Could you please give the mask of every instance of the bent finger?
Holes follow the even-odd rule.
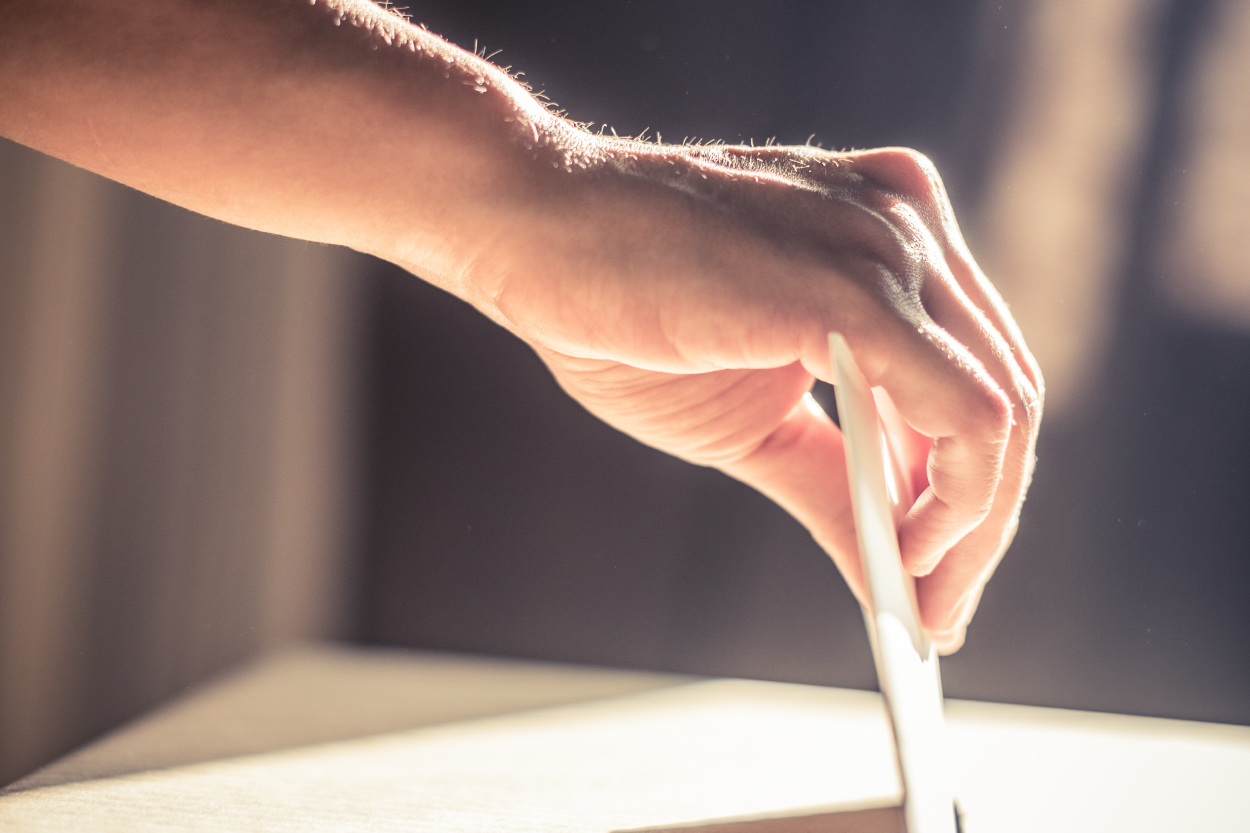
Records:
[[[1004,467],[1004,483],[986,520],[951,548],[932,572],[917,581],[917,594],[922,620],[926,628],[936,633],[951,633],[965,629],[982,590],[1015,537],[1024,491],[1027,487],[1026,455],[1011,453]],[[1031,445],[1021,431],[1013,432],[1012,444],[1028,444],[1031,458]]]
[[[964,345],[939,327],[931,326],[914,331],[916,336],[897,349],[885,371],[869,383],[884,387],[904,420],[915,430],[934,439],[928,458],[927,485],[900,525],[900,549],[906,566],[916,573],[918,565],[929,565],[984,521],[991,509],[1001,480],[1013,405],[994,379]]]
[[[948,279],[927,292],[926,307],[935,323],[979,360],[986,373],[1002,393],[1010,409],[1009,430],[1001,480],[993,485],[992,502],[996,505],[1006,498],[1012,507],[1022,499],[1032,456],[1032,440],[1036,434],[1036,423],[1040,405],[1037,394],[1024,371],[1016,361],[1011,346],[981,312],[970,304],[960,288]],[[932,527],[926,530],[920,516],[938,511],[943,504],[941,461],[935,454],[931,459],[931,482],[935,491],[924,496],[903,527],[901,544],[905,566],[915,574],[922,575],[931,571],[945,552],[972,529],[966,529],[958,537],[942,539],[936,536]],[[999,506],[998,520],[1005,524],[1010,520],[1011,508]]]

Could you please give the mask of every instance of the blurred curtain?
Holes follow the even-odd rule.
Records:
[[[1250,722],[1250,605],[1250,433],[1250,188],[1250,5],[1240,0],[1109,0],[1095,4],[1066,0],[1024,3],[1020,55],[1011,108],[974,234],[974,249],[1010,304],[1047,377],[1048,396],[1037,473],[1011,555],[996,574],[970,632],[969,646],[942,668],[954,687],[973,683],[979,697],[1200,719]],[[996,660],[976,668],[977,651]]]
[[[349,252],[237,229],[184,211],[14,144],[0,141],[0,784],[243,657],[293,640],[342,634],[350,610],[351,573],[346,559],[352,518],[357,257]]]
[[[1155,101],[1153,87],[1156,30],[1164,4],[1158,0],[1045,0],[1017,4],[1019,33],[1014,82],[999,127],[1001,141],[972,234],[979,261],[1009,303],[1047,379],[1047,421],[1071,415],[1096,379],[1110,342],[1137,187]]]
[[[1103,378],[1107,356],[1123,317],[1139,309],[1135,295],[1164,315],[1211,328],[1250,333],[1250,167],[1250,4],[1239,0],[1168,3],[1158,0],[1052,0],[1021,4],[1022,44],[1009,122],[974,233],[980,259],[1008,301],[1047,376],[1047,420],[1070,420]]]
[[[1200,34],[1202,47],[1196,61],[1181,81],[1185,95],[1178,114],[1181,127],[1176,155],[1167,172],[1163,240],[1162,295],[1180,317],[1221,329],[1250,335],[1250,163],[1250,4],[1241,0],[1225,0],[1211,11]]]

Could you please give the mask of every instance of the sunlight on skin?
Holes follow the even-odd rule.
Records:
[[[831,381],[825,333],[843,332],[870,384],[888,392],[899,418],[889,425],[919,497],[899,528],[903,563],[918,576],[922,618],[948,650],[958,645],[969,612],[1013,528],[1030,478],[1042,396],[1042,379],[1007,309],[968,253],[936,171],[922,155],[901,148],[836,154],[815,148],[663,145],[594,134],[550,111],[506,72],[365,1],[68,0],[56,3],[0,1],[0,134],[188,208],[251,228],[352,247],[389,260],[461,297],[532,346],[567,392],[607,423],[682,459],[719,468],[773,498],[806,526],[861,596],[839,432],[827,417],[801,405],[815,378]]]

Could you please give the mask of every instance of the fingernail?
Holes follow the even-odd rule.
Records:
[[[954,652],[963,644],[966,631],[962,625],[957,625],[949,629],[930,631],[930,637],[938,649],[939,653],[945,654]]]

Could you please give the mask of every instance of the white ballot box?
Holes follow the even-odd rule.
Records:
[[[900,791],[885,714],[876,693],[740,680],[715,680],[442,654],[323,646],[276,655],[218,681],[13,784],[0,793],[0,831],[445,831],[595,833],[683,828],[720,833],[814,833],[900,831]],[[968,833],[999,831],[1250,831],[1250,728],[949,700],[949,766]]]

